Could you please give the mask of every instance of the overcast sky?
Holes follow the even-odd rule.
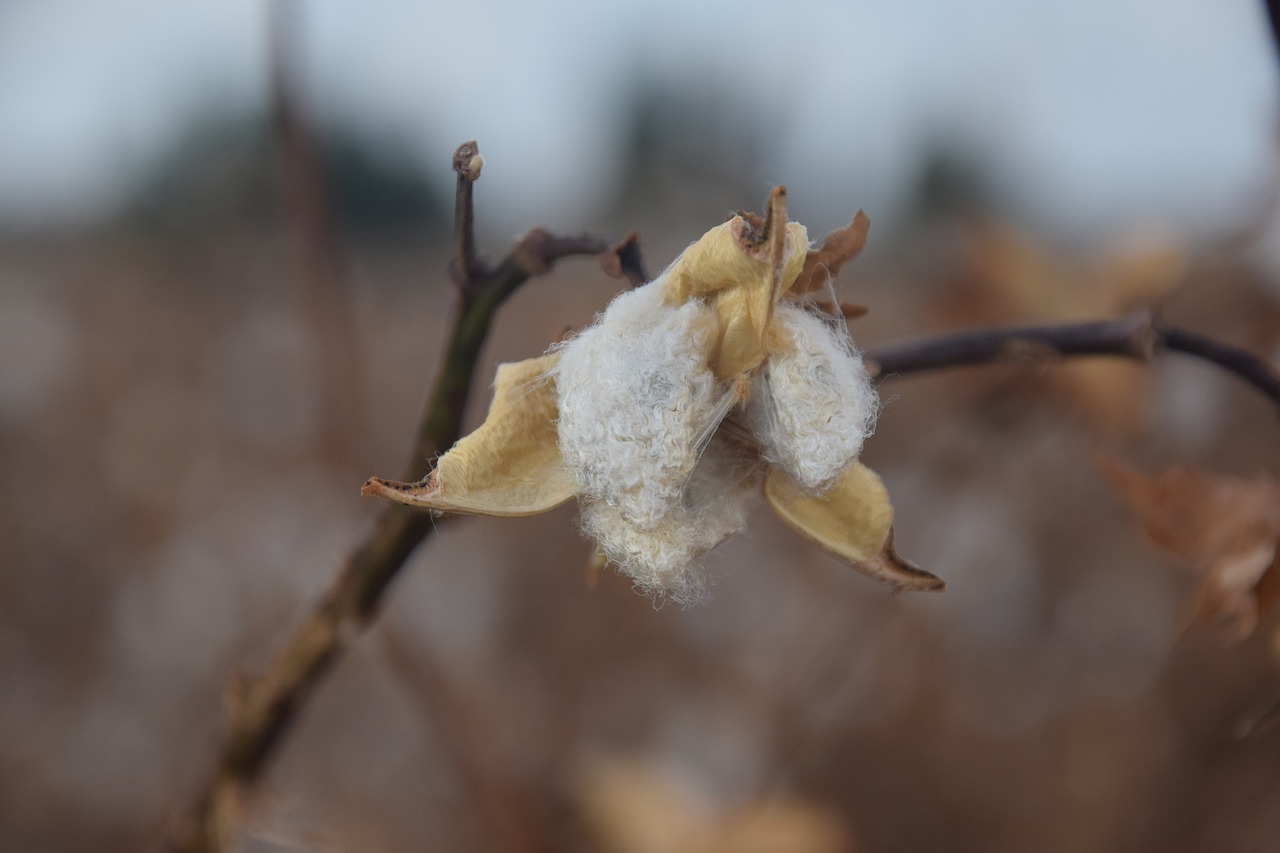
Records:
[[[764,183],[786,183],[830,228],[853,203],[892,217],[900,208],[923,147],[942,134],[990,155],[998,181],[1035,215],[1071,230],[1123,220],[1207,230],[1225,226],[1266,179],[1276,122],[1277,74],[1261,3],[1253,0],[1014,0],[758,3],[661,0],[619,5],[571,0],[409,3],[398,0],[308,0],[303,37],[312,105],[322,115],[407,141],[422,167],[438,169],[459,140],[475,137],[496,169],[486,170],[486,192],[504,201],[500,213],[514,229],[555,204],[562,228],[588,224],[620,179],[622,123],[614,106],[628,81],[643,73],[674,87],[708,77],[729,83],[768,136]],[[22,223],[105,214],[202,109],[262,107],[266,90],[266,18],[264,0],[0,0],[0,220]]]

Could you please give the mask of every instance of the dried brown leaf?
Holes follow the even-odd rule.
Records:
[[[1217,475],[1187,467],[1172,468],[1157,476],[1148,476],[1116,460],[1103,460],[1103,472],[1135,510],[1147,535],[1159,546],[1181,558],[1201,578],[1189,624],[1211,624],[1220,627],[1231,641],[1239,641],[1251,634],[1260,618],[1272,610],[1280,597],[1280,558],[1276,549],[1280,539],[1280,484],[1269,478],[1243,479]]]
[[[801,273],[789,291],[800,296],[823,289],[829,280],[837,276],[845,264],[855,259],[864,248],[870,224],[869,217],[860,209],[851,222],[846,226],[828,233],[819,248],[808,252]]]
[[[1102,253],[1085,257],[1071,257],[1055,250],[1029,234],[1007,225],[989,223],[973,227],[965,237],[965,254],[937,312],[937,322],[944,327],[1035,322],[1072,322],[1103,319],[1156,303],[1174,291],[1186,266],[1186,253],[1170,242],[1153,239],[1121,241]],[[1087,361],[1058,365],[1050,372],[1036,370],[1027,385],[1028,390],[1053,396],[1092,425],[1114,433],[1132,434],[1145,423],[1149,373],[1131,365],[1128,369],[1113,364]]]

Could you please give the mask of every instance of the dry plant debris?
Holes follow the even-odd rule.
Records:
[[[1133,508],[1152,542],[1182,559],[1199,577],[1199,586],[1188,624],[1207,624],[1219,630],[1226,639],[1237,642],[1248,637],[1280,598],[1280,485],[1266,476],[1249,480],[1218,475],[1188,467],[1176,467],[1151,477],[1117,461],[1103,460],[1104,472]]]
[[[1126,239],[1094,257],[1066,257],[1023,232],[1006,225],[983,223],[967,230],[961,262],[938,317],[944,327],[973,323],[1013,323],[1035,318],[1037,322],[1075,322],[1118,315],[1161,303],[1175,291],[1187,269],[1188,257],[1172,243],[1152,237]],[[1036,372],[1026,385],[1063,403],[1092,426],[1121,434],[1132,433],[1142,427],[1150,377],[1146,371],[1117,371],[1110,365],[1095,363],[1063,364],[1050,373]],[[1010,356],[1035,355],[1010,351]]]

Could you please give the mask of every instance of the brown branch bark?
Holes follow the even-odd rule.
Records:
[[[1090,356],[1126,357],[1146,361],[1163,352],[1179,353],[1204,360],[1245,381],[1280,407],[1280,371],[1249,351],[1167,323],[1148,311],[1115,320],[1055,325],[976,329],[872,349],[864,355],[872,377],[881,380],[947,368],[1047,358]]]
[[[245,804],[309,696],[356,636],[375,618],[380,601],[412,552],[434,529],[431,515],[387,502],[369,534],[350,553],[308,617],[297,628],[260,678],[251,684],[231,716],[208,779],[192,805],[179,817],[161,849],[189,853],[223,851],[233,838]],[[495,314],[504,300],[528,279],[548,272],[559,258],[597,254],[604,269],[619,265],[618,255],[628,255],[619,268],[632,281],[646,277],[632,238],[617,245],[596,237],[561,238],[537,230],[521,240],[494,269],[456,257],[455,269],[468,270],[471,277],[460,283],[458,301],[444,359],[427,404],[405,478],[418,481],[428,474],[436,457],[458,439],[479,355]],[[470,167],[478,153],[472,141],[470,158],[454,157],[459,172],[458,209],[464,216],[457,246],[464,255],[473,245],[470,191],[480,169]]]

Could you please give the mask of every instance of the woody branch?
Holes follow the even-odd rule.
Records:
[[[163,850],[210,853],[225,849],[234,836],[243,805],[289,731],[305,701],[350,644],[374,619],[383,596],[411,554],[434,530],[430,515],[388,502],[365,538],[347,556],[308,617],[299,625],[261,677],[251,683],[231,715],[209,775],[191,807],[178,818]],[[419,480],[428,474],[436,457],[458,439],[479,355],[494,316],[503,301],[529,279],[547,273],[561,257],[598,255],[603,269],[637,284],[647,279],[634,233],[617,244],[596,236],[560,237],[537,229],[522,237],[498,265],[491,267],[478,260],[474,248],[472,190],[482,165],[475,142],[468,142],[455,151],[454,166],[457,173],[457,256],[453,262],[459,295],[442,365],[429,396],[407,470],[407,479]]]
[[[1244,349],[1165,322],[1153,312],[1143,311],[1121,319],[1056,325],[1036,325],[970,330],[872,349],[866,353],[867,366],[874,378],[882,380],[928,371],[965,366],[1017,362],[1037,359],[1094,356],[1115,356],[1147,361],[1164,352],[1191,356],[1215,365],[1249,384],[1280,407],[1280,371],[1255,354]]]

